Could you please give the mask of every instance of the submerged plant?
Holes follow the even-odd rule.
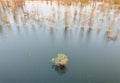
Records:
[[[56,63],[55,64],[55,65],[60,66],[65,66],[67,64],[68,58],[65,54],[58,54],[56,58],[52,58],[52,62]]]

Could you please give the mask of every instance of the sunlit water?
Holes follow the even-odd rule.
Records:
[[[12,7],[2,6],[1,4],[0,15],[0,83],[120,83],[120,32],[119,34],[120,28],[120,15],[119,10],[114,8],[107,4],[103,6],[100,2],[94,5],[94,3],[81,5],[77,4],[67,5],[58,4],[55,2],[52,3],[43,1],[27,1],[18,7],[16,6]],[[50,60],[59,53],[63,53],[67,55],[69,59],[68,63],[65,68],[61,69],[57,68]],[[118,36],[109,37],[107,30],[112,30],[113,33]]]

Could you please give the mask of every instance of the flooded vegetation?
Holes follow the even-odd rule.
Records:
[[[120,46],[120,0],[0,0],[0,68],[1,66],[0,73],[0,82],[3,83],[62,83],[81,83],[120,83],[120,65],[119,67],[120,59],[120,50],[119,52]],[[69,62],[66,65],[68,59],[65,59],[62,63],[53,61],[55,64],[54,66],[51,62],[51,58],[58,54],[58,53],[62,53],[66,54],[69,58]],[[61,64],[66,64],[65,66],[57,66]]]

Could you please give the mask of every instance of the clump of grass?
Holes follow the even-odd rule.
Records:
[[[120,4],[120,0],[114,0],[114,4]]]
[[[78,0],[82,3],[89,3],[90,0]]]
[[[68,61],[68,57],[64,54],[60,53],[62,54],[58,54],[56,58],[52,58],[52,62],[56,63],[55,64],[55,65],[60,66],[65,66],[66,65]]]

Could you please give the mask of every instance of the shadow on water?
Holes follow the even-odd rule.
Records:
[[[0,33],[4,32],[3,31],[3,29],[1,25],[0,26]]]
[[[0,36],[4,34],[4,32],[2,26],[0,24]]]
[[[49,33],[50,38],[51,42],[53,42],[54,44],[55,38],[55,30],[52,28],[50,28]]]
[[[68,38],[68,31],[69,33],[68,27],[65,27],[64,32],[64,40],[66,41]]]
[[[92,33],[92,29],[90,27],[86,32],[86,42],[89,43],[91,39]]]
[[[64,66],[60,67],[62,66],[52,65],[52,69],[54,69],[58,74],[58,75],[62,76],[63,75],[67,72],[67,68],[68,67]]]

